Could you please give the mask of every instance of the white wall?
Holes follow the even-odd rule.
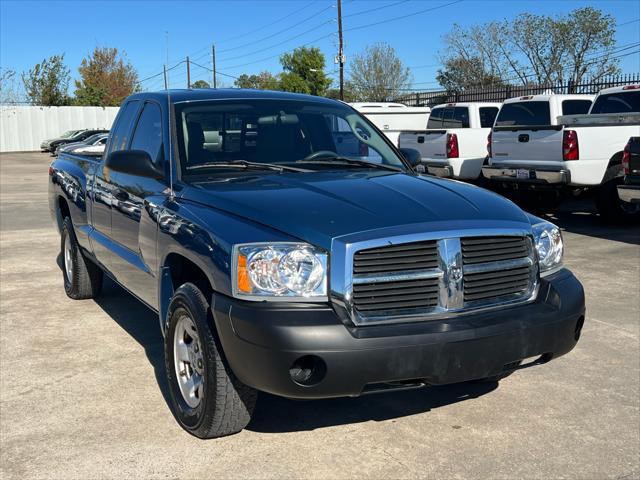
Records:
[[[35,151],[40,149],[40,144],[43,140],[57,137],[67,130],[87,128],[100,128],[109,129],[118,111],[119,107],[88,107],[76,106],[54,107],[30,106],[0,106],[0,152]]]

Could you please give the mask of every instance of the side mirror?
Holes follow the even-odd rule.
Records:
[[[404,157],[410,164],[413,168],[421,164],[421,155],[419,151],[414,149],[408,148],[399,148],[400,151]]]
[[[164,172],[153,163],[150,156],[147,152],[140,150],[118,150],[110,153],[106,159],[105,166],[111,170],[132,175],[156,179],[160,180],[164,178]]]

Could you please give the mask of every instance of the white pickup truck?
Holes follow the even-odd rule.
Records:
[[[618,222],[639,219],[640,209],[637,205],[627,204],[618,198],[617,187],[622,181],[622,160],[623,150],[630,137],[640,135],[640,85],[629,85],[604,89],[594,99],[588,114],[575,114],[575,105],[568,111],[564,104],[571,100],[586,102],[591,99],[583,96],[549,95],[535,95],[506,100],[496,120],[491,136],[489,162],[482,170],[485,177],[504,186],[537,190],[552,189],[549,196],[564,191],[578,191],[594,188],[596,206],[601,216],[606,220]]]
[[[468,180],[476,180],[480,175],[482,166],[487,154],[487,136],[492,126],[500,107],[500,103],[451,103],[434,106],[431,112],[426,130],[408,131],[400,133],[399,148],[411,148],[419,151],[429,173],[441,177],[451,177]]]
[[[429,107],[409,107],[401,103],[383,102],[361,102],[349,104],[366,117],[387,136],[394,145],[398,146],[398,139],[401,132],[407,130],[425,129],[429,118],[431,110]]]

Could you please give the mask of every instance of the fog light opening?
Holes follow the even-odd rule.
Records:
[[[581,316],[578,320],[576,324],[574,335],[575,340],[578,341],[581,335],[581,332],[584,324],[584,320],[585,320],[584,316]]]
[[[293,382],[299,385],[307,387],[316,385],[322,381],[326,374],[326,364],[320,357],[313,355],[307,355],[297,359],[292,365],[288,371]]]

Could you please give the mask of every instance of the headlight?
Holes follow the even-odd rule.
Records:
[[[258,244],[242,244],[234,246],[233,253],[233,269],[232,273],[233,293],[235,297],[251,300],[271,300],[294,301],[313,300],[322,301],[327,299],[327,254],[310,245],[302,243],[260,243]]]
[[[549,222],[543,221],[532,225],[535,244],[538,255],[540,272],[542,276],[550,274],[557,270],[562,266],[563,252],[563,243],[561,231],[557,226]]]

